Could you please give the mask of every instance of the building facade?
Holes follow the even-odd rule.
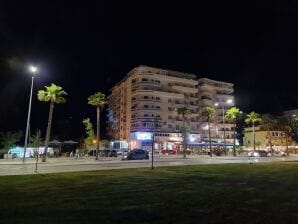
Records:
[[[222,143],[233,144],[233,126],[232,122],[225,119],[225,114],[228,109],[232,106],[234,106],[234,98],[233,94],[234,90],[232,83],[223,82],[209,79],[205,78],[199,78],[198,81],[198,87],[199,115],[207,106],[216,108],[216,115],[211,126],[211,136],[214,141]],[[201,130],[202,136],[202,140],[208,141],[208,128],[207,121],[206,123],[201,116],[200,123]]]
[[[280,130],[274,130],[268,131],[264,129],[261,127],[255,127],[255,137],[256,149],[269,149],[269,138],[271,141],[272,147],[275,149],[285,149],[286,145],[290,146],[294,143],[291,137],[286,138],[286,136],[284,132]],[[248,149],[252,149],[253,147],[253,129],[254,128],[250,127],[249,128],[245,128],[244,133],[243,143]]]
[[[178,108],[186,107],[190,110],[190,114],[186,118],[186,123],[189,128],[189,135],[187,141],[194,144],[202,142],[202,138],[204,134],[205,123],[203,123],[200,114],[204,107],[213,105],[218,102],[225,110],[226,108],[224,101],[228,98],[233,98],[233,84],[214,81],[207,79],[197,79],[196,75],[144,66],[139,66],[130,71],[127,76],[111,89],[111,93],[108,97],[108,120],[109,132],[112,138],[118,140],[127,140],[132,148],[142,147],[143,148],[152,148],[152,138],[154,135],[154,144],[156,150],[177,150],[180,146],[182,141],[181,134],[181,129],[183,126],[183,117],[176,112]],[[219,119],[221,109],[218,107],[218,116],[215,123],[217,128],[212,132],[214,137],[220,138],[222,132],[222,120]],[[226,136],[231,136],[230,129],[230,124],[226,123],[226,129]]]

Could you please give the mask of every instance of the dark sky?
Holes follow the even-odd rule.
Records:
[[[69,95],[65,105],[58,105],[54,112],[54,133],[59,134],[60,130],[68,130],[71,136],[83,135],[83,127],[81,122],[84,117],[91,117],[95,122],[95,109],[87,104],[87,97],[95,92],[100,91],[105,93],[131,69],[141,64],[196,74],[200,77],[206,77],[235,83],[236,104],[245,112],[253,110],[261,113],[270,112],[279,112],[285,109],[298,108],[298,1],[174,1],[149,1],[83,1],[79,4],[54,1],[23,2],[13,1],[1,2],[0,13],[0,85],[0,131],[15,130],[25,130],[31,78],[25,68],[31,61],[40,67],[40,73],[35,81],[35,97],[38,90],[52,82],[62,86]],[[34,96],[32,111],[32,129],[40,128],[44,131],[48,115],[48,104],[38,102]]]

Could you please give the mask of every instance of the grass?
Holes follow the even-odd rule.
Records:
[[[119,224],[126,223],[185,223],[263,223],[298,223],[298,163],[276,163],[274,164],[241,164],[165,167],[152,170],[145,168],[57,174],[17,176],[8,176],[0,177],[0,208],[1,214],[0,223],[115,223]]]

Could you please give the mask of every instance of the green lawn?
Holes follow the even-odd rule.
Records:
[[[298,163],[283,163],[281,164],[253,164],[205,165],[170,167],[157,168],[153,171],[147,168],[56,174],[0,177],[0,223],[114,223],[118,224],[125,223],[221,223],[258,223],[262,224],[271,223],[298,223]]]

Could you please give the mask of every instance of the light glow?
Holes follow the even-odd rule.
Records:
[[[151,140],[152,138],[152,134],[149,132],[137,132],[136,134],[137,140]]]
[[[32,74],[36,74],[38,72],[38,68],[35,66],[31,65],[30,67],[29,65],[29,69]]]

